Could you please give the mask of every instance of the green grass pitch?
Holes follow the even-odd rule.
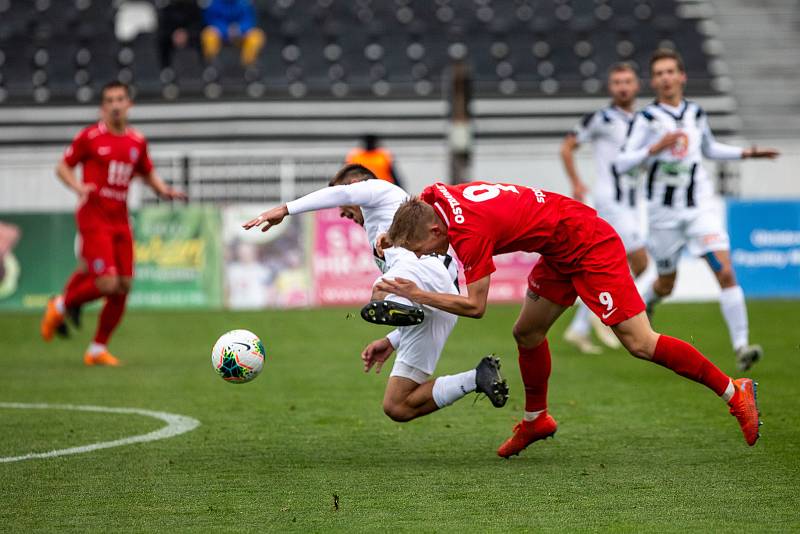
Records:
[[[750,374],[757,380],[764,424],[758,445],[748,448],[726,406],[709,391],[662,368],[611,350],[599,356],[580,356],[560,340],[567,319],[560,320],[550,338],[554,356],[549,408],[560,424],[556,439],[534,444],[519,457],[504,461],[494,454],[521,413],[523,398],[511,329],[518,307],[493,305],[483,320],[461,319],[447,345],[437,372],[441,374],[467,370],[488,352],[500,354],[511,389],[509,404],[499,410],[471,395],[446,409],[405,425],[392,422],[382,414],[381,401],[388,368],[380,376],[361,372],[360,348],[385,330],[362,322],[354,309],[244,313],[130,311],[112,343],[113,351],[128,364],[121,369],[85,368],[80,359],[97,316],[88,314],[84,330],[71,339],[46,345],[38,339],[38,315],[0,314],[0,402],[89,404],[166,411],[200,419],[197,430],[169,439],[69,456],[0,464],[0,531],[30,532],[293,531],[629,531],[787,531],[800,529],[799,302],[764,301],[750,303],[751,337],[764,345],[766,357]],[[0,458],[51,450],[150,432],[164,423],[137,415],[0,409]],[[656,316],[656,328],[691,341],[730,374],[735,370],[726,330],[716,304],[662,305]],[[250,328],[263,338],[269,355],[263,374],[250,384],[225,384],[210,368],[210,348],[218,335],[231,328]]]

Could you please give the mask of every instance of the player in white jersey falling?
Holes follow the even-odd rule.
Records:
[[[618,172],[628,172],[642,164],[646,170],[645,188],[648,201],[649,236],[648,247],[656,263],[659,278],[645,291],[644,298],[650,314],[654,305],[672,292],[676,278],[678,259],[683,248],[687,246],[690,253],[703,256],[714,273],[721,287],[720,306],[730,334],[738,369],[747,371],[762,355],[762,347],[749,344],[748,319],[744,294],[737,282],[731,265],[729,239],[720,217],[713,209],[714,188],[702,165],[703,157],[715,160],[736,160],[746,158],[776,158],[779,152],[771,149],[743,149],[717,142],[709,128],[707,115],[698,104],[684,99],[683,92],[687,78],[681,56],[672,49],[657,49],[650,59],[651,85],[657,96],[655,102],[645,107],[636,117],[625,145],[614,162]]]
[[[433,308],[422,308],[401,297],[373,290],[373,301],[361,312],[365,319],[380,324],[387,324],[391,315],[391,324],[404,324],[386,336],[368,344],[362,352],[365,373],[374,367],[377,373],[396,349],[397,355],[385,392],[383,408],[387,416],[398,422],[408,421],[449,405],[472,391],[484,393],[496,407],[503,407],[508,397],[508,387],[499,372],[499,359],[488,356],[482,359],[476,368],[454,375],[431,378],[445,343],[456,322],[456,316]],[[278,224],[288,215],[338,207],[341,214],[365,228],[377,263],[383,274],[375,282],[387,277],[410,279],[431,291],[457,293],[457,266],[450,256],[430,255],[419,257],[410,251],[398,247],[382,250],[378,241],[381,235],[388,231],[397,208],[408,199],[408,194],[396,185],[376,178],[367,168],[357,164],[344,166],[331,180],[329,186],[267,211],[242,226],[247,229],[263,225],[262,232]]]
[[[573,198],[583,202],[589,190],[578,174],[573,153],[583,144],[589,142],[593,145],[596,176],[593,191],[594,206],[599,216],[609,222],[622,239],[633,276],[637,277],[647,268],[647,257],[640,206],[641,186],[638,173],[618,173],[612,164],[623,144],[635,114],[635,100],[639,91],[639,82],[637,74],[631,65],[626,63],[617,63],[608,70],[608,91],[612,100],[611,105],[585,116],[579,125],[565,137],[561,147],[561,157],[573,190]],[[589,337],[590,327],[594,325],[597,336],[605,345],[615,348],[620,346],[614,334],[599,321],[590,323],[596,316],[581,302],[563,338],[585,353],[598,353],[602,350],[592,343]]]

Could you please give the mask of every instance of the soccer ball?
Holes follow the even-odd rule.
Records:
[[[265,357],[265,351],[263,343],[254,333],[243,329],[236,329],[223,334],[214,345],[211,356],[213,368],[223,380],[232,383],[243,383],[251,381],[259,375],[262,369]]]

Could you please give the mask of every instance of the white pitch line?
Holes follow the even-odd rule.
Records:
[[[193,430],[201,424],[198,420],[190,417],[163,412],[132,408],[119,408],[85,405],[11,403],[0,402],[0,408],[21,409],[65,410],[121,414],[132,414],[155,418],[164,421],[167,425],[158,430],[152,432],[111,441],[93,443],[86,445],[61,449],[40,453],[31,453],[18,456],[0,457],[0,463],[7,463],[35,459],[39,459],[90,452],[103,449],[170,438]]]

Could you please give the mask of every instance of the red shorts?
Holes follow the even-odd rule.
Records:
[[[133,240],[130,227],[107,227],[105,228],[94,228],[88,231],[79,231],[79,245],[80,255],[88,271],[96,276],[113,275],[127,277],[133,277]]]
[[[644,311],[645,306],[631,276],[624,246],[620,237],[607,222],[598,218],[592,243],[584,255],[575,262],[567,264],[550,262],[543,255],[534,266],[528,278],[528,286],[531,291],[557,304],[564,306],[572,306],[577,296],[607,325],[615,325]]]

